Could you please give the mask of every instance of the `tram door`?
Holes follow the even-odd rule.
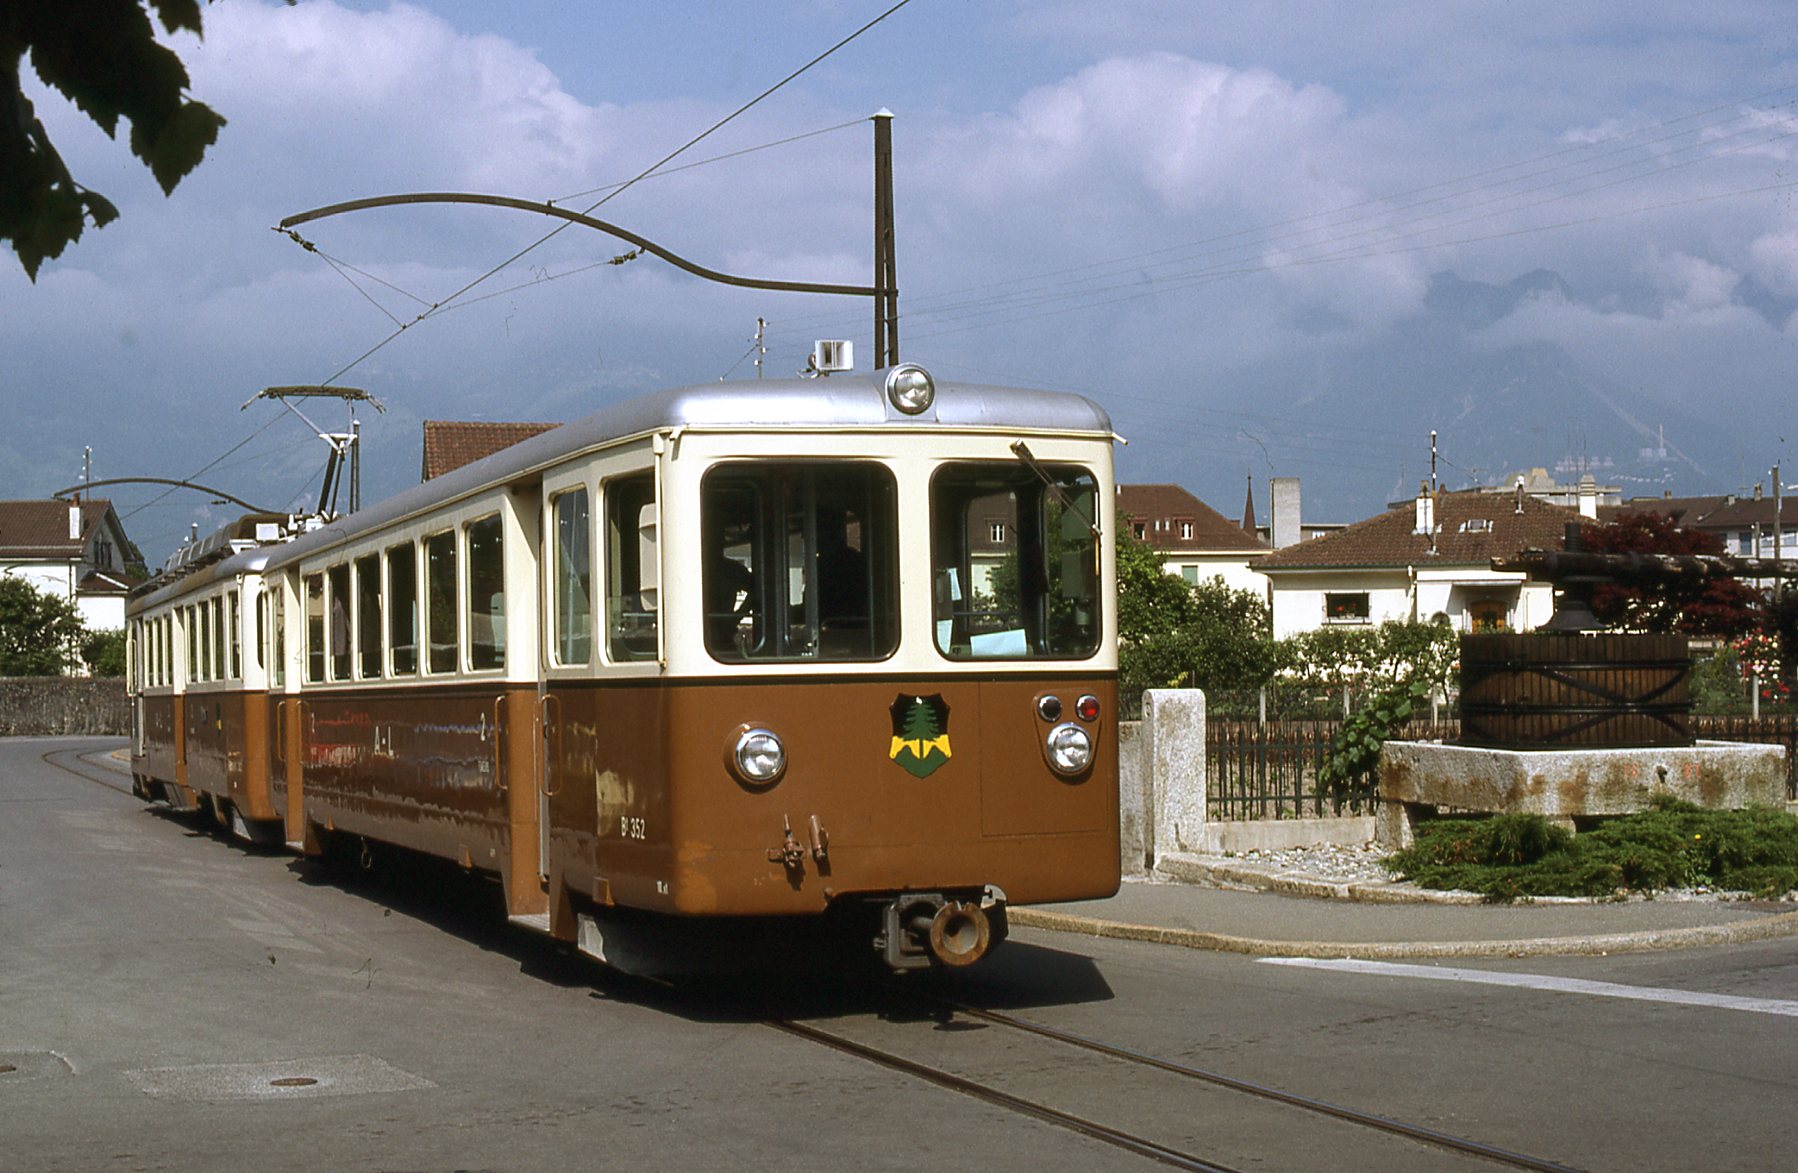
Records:
[[[593,634],[595,615],[593,590],[594,546],[592,497],[588,484],[577,482],[549,492],[542,516],[543,538],[539,565],[545,568],[547,581],[539,634],[549,667],[591,669],[594,655]],[[547,879],[553,810],[564,754],[565,723],[561,697],[539,676],[539,717],[542,737],[538,761],[539,872]]]

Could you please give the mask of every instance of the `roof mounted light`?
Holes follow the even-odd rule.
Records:
[[[885,389],[889,401],[897,410],[908,415],[917,415],[930,409],[934,401],[935,392],[934,381],[927,371],[915,364],[906,363],[893,367],[886,376]]]

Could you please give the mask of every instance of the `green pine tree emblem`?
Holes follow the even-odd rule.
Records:
[[[901,694],[890,707],[893,733],[889,757],[914,776],[922,778],[934,772],[952,756],[948,732],[949,707],[940,695],[918,696]]]

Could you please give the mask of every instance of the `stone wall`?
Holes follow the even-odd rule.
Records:
[[[122,678],[95,679],[68,677],[0,677],[0,736],[117,735],[128,736],[130,728],[129,703]]]

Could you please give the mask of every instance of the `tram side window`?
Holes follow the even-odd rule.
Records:
[[[305,608],[306,683],[321,683],[325,678],[326,644],[324,575],[320,574],[305,575],[303,585]]]
[[[224,674],[233,679],[240,679],[242,675],[240,593],[236,590],[231,590],[227,597],[229,644],[229,671]]]
[[[358,675],[365,680],[381,678],[383,657],[381,608],[382,602],[380,557],[372,554],[355,560],[354,566],[357,606],[356,620]]]
[[[259,588],[255,592],[255,626],[253,644],[253,651],[256,665],[259,669],[266,667],[265,651],[267,638],[268,594],[266,590]]]
[[[417,561],[414,548],[410,543],[388,549],[386,554],[388,578],[388,633],[390,652],[390,669],[394,675],[413,675],[417,672],[418,637]]]
[[[553,647],[557,665],[586,665],[591,657],[591,636],[592,618],[591,585],[592,554],[590,534],[591,522],[587,489],[582,487],[561,494],[553,499],[554,532],[552,598]]]
[[[473,670],[485,670],[503,667],[506,640],[503,538],[501,518],[498,514],[469,523],[466,527],[469,642],[469,667]]]
[[[222,680],[227,676],[226,651],[225,609],[223,596],[216,596],[210,601],[211,623],[211,634],[209,679]]]
[[[271,687],[280,688],[285,686],[286,653],[285,592],[278,586],[266,594],[271,612],[270,677]]]
[[[1097,650],[1101,627],[1097,566],[1097,538],[1092,528],[1098,502],[1094,477],[1084,469],[1067,466],[1043,466],[1053,485],[1046,484],[1024,463],[947,465],[934,476],[931,498],[935,640],[940,651],[955,659],[1086,658]],[[993,542],[995,517],[1005,522],[1004,540]]]
[[[702,534],[706,647],[720,660],[802,659],[871,660],[891,655],[898,639],[896,489],[891,473],[880,464],[860,463],[729,464],[710,471],[702,485]]]
[[[458,630],[456,575],[456,540],[454,532],[445,532],[425,538],[426,586],[426,620],[429,645],[427,667],[430,673],[452,673],[456,671]]]
[[[332,681],[350,680],[352,673],[352,630],[350,568],[347,563],[331,567],[326,571],[329,624],[329,676]]]
[[[197,624],[199,631],[200,659],[198,680],[207,681],[214,679],[213,659],[214,641],[212,601],[208,600],[200,603],[197,610]]]
[[[658,520],[653,478],[644,474],[609,482],[605,487],[607,525],[606,548],[607,589],[606,604],[607,652],[614,663],[655,659],[658,653],[659,591]]]

